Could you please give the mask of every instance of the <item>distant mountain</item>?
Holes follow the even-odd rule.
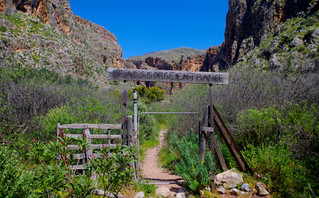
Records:
[[[141,56],[133,56],[125,60],[144,60],[149,57],[156,57],[164,59],[166,62],[173,63],[179,63],[181,58],[181,57],[186,58],[190,57],[191,58],[204,55],[206,53],[207,49],[201,50],[202,49],[197,49],[191,48],[184,47],[180,48],[172,49],[169,50],[159,51],[147,53]]]
[[[120,67],[123,65],[122,50],[118,44],[115,36],[103,27],[73,14],[68,0],[32,0],[5,0],[0,2],[0,54],[1,64],[10,65],[20,65],[24,67],[29,67],[37,69],[44,68],[60,73],[84,78],[103,86],[107,83],[107,67]]]
[[[203,63],[206,57],[207,50],[203,50],[183,47],[185,48],[180,48],[168,50],[153,52],[140,56],[135,56],[125,59],[124,65],[126,68],[143,69],[152,69],[167,70],[190,71],[200,71],[203,65]],[[145,82],[145,86],[153,86],[155,85],[160,87],[171,93],[173,90],[180,89],[184,86],[177,83],[163,83]]]

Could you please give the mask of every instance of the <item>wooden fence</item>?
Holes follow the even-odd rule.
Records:
[[[80,153],[73,154],[73,158],[78,160],[82,160],[82,164],[74,165],[70,165],[72,170],[84,170],[86,166],[85,166],[90,160],[90,159],[102,157],[98,154],[92,151],[96,149],[109,148],[113,148],[120,144],[127,145],[131,147],[135,145],[137,137],[134,134],[132,130],[132,116],[127,116],[123,125],[119,124],[70,124],[60,125],[58,122],[57,131],[57,136],[63,138],[67,137],[76,138],[83,138],[88,146],[85,150]],[[81,150],[80,145],[67,145],[67,150]],[[80,134],[64,133],[70,129],[81,129],[82,133]],[[92,140],[95,139],[105,140],[107,142],[100,144],[92,144]],[[90,129],[98,129],[98,131],[106,131],[106,133],[92,134],[91,133]],[[111,130],[122,130],[122,135],[121,133],[117,134],[111,134]],[[115,143],[111,141],[119,140]]]

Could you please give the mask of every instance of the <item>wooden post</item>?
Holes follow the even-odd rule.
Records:
[[[214,181],[215,177],[215,171],[214,152],[215,143],[214,132],[214,119],[213,102],[213,89],[212,84],[209,84],[210,103],[210,113],[209,111],[210,119],[210,127],[212,128],[212,132],[210,134],[211,144],[210,146],[212,158],[213,167],[212,172],[212,181],[213,179],[212,186],[212,192],[216,191],[215,190],[215,185]]]
[[[227,171],[228,169],[224,159],[221,151],[219,147],[215,137],[213,137],[214,139],[215,144],[214,147],[216,151],[216,154],[220,163],[221,167],[223,171]]]
[[[241,171],[246,172],[247,170],[250,171],[250,169],[248,165],[242,155],[234,140],[231,135],[223,121],[215,108],[216,107],[213,107],[215,115],[216,115],[214,118],[216,124],[227,146],[236,162],[239,167]]]
[[[132,116],[127,116],[127,135],[128,133],[127,141],[128,145],[130,148],[134,147],[133,140],[133,131],[132,120]],[[130,166],[134,169],[135,169],[135,163],[133,162],[129,164],[131,165]],[[133,173],[133,177],[136,182],[136,171],[135,173],[136,169]]]
[[[206,132],[201,128],[199,132],[199,153],[201,161],[205,160],[204,159],[205,153],[206,142],[205,141]],[[203,127],[207,127],[208,125],[208,107],[205,107],[204,112],[203,123]]]
[[[91,136],[90,131],[89,129],[85,129],[84,133],[85,131],[86,141],[87,145],[91,145],[91,139],[90,134]],[[89,159],[91,159],[93,154],[93,152],[91,148],[86,148],[87,163],[88,161],[89,163]]]
[[[122,124],[123,134],[123,138],[122,136],[123,141],[122,143],[123,145],[127,145],[128,141],[127,143],[127,126],[126,113],[128,101],[128,92],[126,88],[126,81],[124,81],[124,86],[122,96],[123,113],[123,120]]]
[[[132,120],[132,116],[127,116],[127,144],[129,147],[133,147],[133,135]]]
[[[111,147],[111,140],[109,137],[108,142],[109,148]],[[108,136],[110,137],[111,134],[111,130],[109,129],[106,131],[108,132]]]

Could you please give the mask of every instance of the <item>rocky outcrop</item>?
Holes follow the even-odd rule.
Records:
[[[38,68],[45,68],[73,76],[80,76],[102,84],[107,83],[106,76],[108,67],[122,67],[123,63],[121,47],[117,43],[117,38],[111,33],[103,27],[73,14],[68,0],[53,0],[49,1],[43,0],[5,0],[0,2],[0,45],[1,49],[0,58],[2,58],[4,64],[18,64]]]
[[[288,0],[229,0],[229,9],[226,20],[225,39],[218,53],[218,57],[207,57],[204,67],[208,68],[210,67],[219,68],[219,70],[225,70],[227,69],[236,63],[248,52],[252,50],[257,46],[264,42],[278,32],[278,24],[285,22],[287,19],[303,15],[312,15],[318,8],[318,0],[294,0],[296,1]]]
[[[124,64],[126,68],[135,69],[151,69],[166,70],[189,71],[201,71],[203,65],[204,59],[205,61],[207,55],[205,55],[206,50],[199,50],[188,48],[177,48],[179,49],[168,50],[160,52],[150,53],[146,54],[143,56],[138,56],[129,58],[125,60]],[[143,85],[150,86],[158,86],[164,89],[169,93],[171,93],[175,90],[181,89],[184,85],[177,83],[161,83],[147,82]],[[215,48],[211,47],[210,50]]]

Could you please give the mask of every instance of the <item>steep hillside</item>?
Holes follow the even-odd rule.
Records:
[[[39,0],[32,1],[26,0],[21,0],[17,1],[9,0],[5,0],[0,2],[0,57],[3,64],[9,65],[14,64],[36,68],[46,68],[62,74],[67,74],[73,76],[77,76],[98,82],[102,86],[106,84],[107,67],[120,67],[123,63],[121,47],[117,44],[117,40],[115,36],[103,27],[86,20],[73,14],[68,0],[51,0],[53,1]]]
[[[229,0],[229,9],[226,21],[225,40],[217,56],[209,57],[204,66],[206,70],[211,67],[218,68],[221,70],[227,69],[235,64],[244,57],[247,53],[275,37],[285,40],[285,31],[290,28],[289,36],[293,36],[293,34],[296,29],[301,34],[306,34],[307,28],[311,26],[312,28],[316,28],[315,22],[318,18],[318,13],[316,13],[319,7],[318,0],[297,0],[295,1],[289,0]],[[309,45],[311,44],[318,45],[300,35],[298,39],[304,40],[305,47],[311,50],[317,48],[314,46]],[[304,22],[297,24],[289,24],[289,22],[285,23],[288,20],[296,17],[300,18],[304,18]],[[288,38],[290,43],[295,38]],[[274,50],[270,56],[270,57],[275,54]],[[278,45],[278,48],[285,49]],[[306,22],[309,18],[310,22]],[[300,43],[296,38],[296,42]],[[310,34],[308,31],[308,37]],[[297,27],[299,25],[302,27]]]

